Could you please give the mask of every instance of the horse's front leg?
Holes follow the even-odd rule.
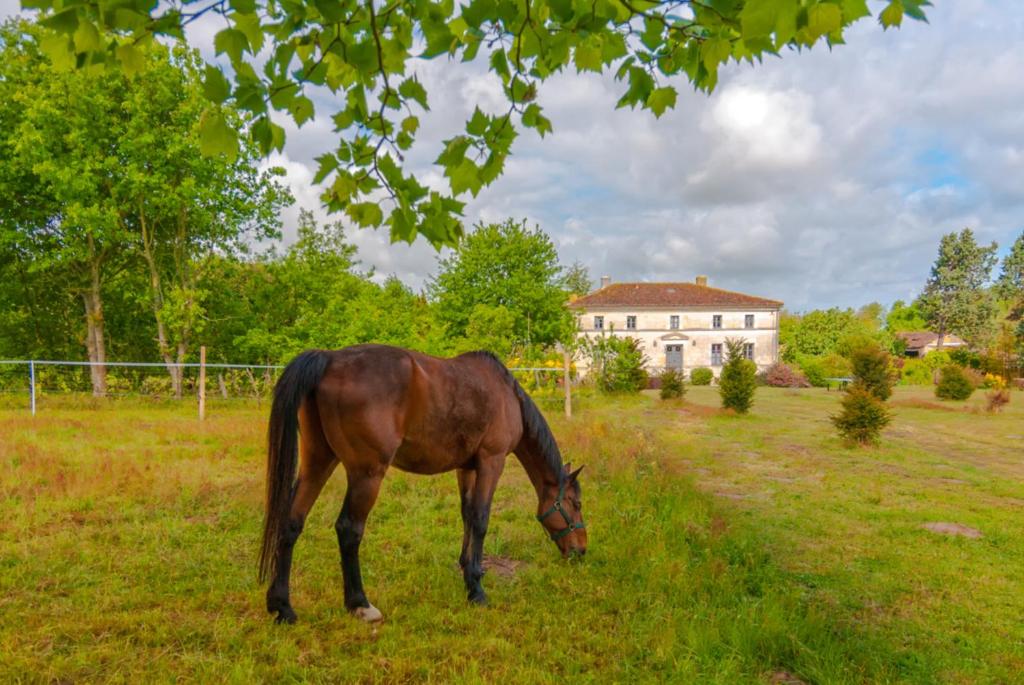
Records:
[[[484,572],[482,567],[484,539],[488,528],[490,511],[495,488],[504,466],[505,454],[500,455],[480,456],[473,484],[469,491],[468,544],[464,546],[461,562],[469,601],[484,606],[487,602],[487,598],[481,583]]]
[[[378,474],[357,473],[353,470],[348,473],[348,486],[342,510],[335,525],[339,545],[344,583],[345,606],[355,616],[367,622],[376,622],[383,618],[381,612],[368,601],[363,588],[359,559],[359,549],[363,536],[366,520],[376,500],[383,477],[383,470]]]

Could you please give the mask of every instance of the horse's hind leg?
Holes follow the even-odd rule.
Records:
[[[357,617],[368,622],[374,622],[382,619],[382,613],[368,601],[363,588],[358,555],[368,515],[375,503],[384,474],[384,469],[380,468],[368,473],[360,469],[349,469],[348,474],[348,486],[342,510],[335,525],[339,545],[344,583],[345,603],[347,609]]]
[[[297,617],[290,603],[289,577],[294,546],[303,529],[305,519],[335,467],[337,462],[325,440],[315,411],[307,412],[305,405],[300,412],[300,459],[298,476],[292,495],[290,515],[279,546],[276,566],[277,572],[267,591],[267,608],[269,613],[277,613],[276,623],[294,623]]]

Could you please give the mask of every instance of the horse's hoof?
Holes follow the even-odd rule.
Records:
[[[472,604],[476,606],[486,607],[489,603],[487,595],[484,592],[468,595],[468,601]]]
[[[366,607],[358,607],[350,611],[357,618],[368,623],[376,623],[383,620],[383,613],[371,604]]]
[[[295,624],[297,620],[297,615],[291,608],[283,608],[278,610],[278,614],[275,620],[275,624]]]

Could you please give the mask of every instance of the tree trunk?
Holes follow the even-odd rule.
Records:
[[[182,368],[176,362],[180,363],[181,359],[176,359],[172,352],[163,315],[163,307],[162,280],[156,260],[152,228],[147,222],[144,211],[140,205],[139,214],[143,251],[143,255],[149,269],[152,294],[151,302],[156,324],[158,348],[159,354],[164,362],[172,383],[172,389],[175,397],[180,399],[182,395]]]
[[[90,256],[90,281],[88,289],[82,293],[85,307],[85,315],[87,326],[86,344],[89,360],[92,364],[90,368],[91,381],[94,396],[101,397],[106,395],[106,363],[104,328],[104,318],[101,291],[100,259],[96,254],[94,242],[91,235],[88,240]]]

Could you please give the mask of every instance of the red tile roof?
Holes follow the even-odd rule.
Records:
[[[570,303],[570,307],[578,309],[605,307],[722,307],[781,308],[783,302],[690,283],[613,283]]]
[[[930,344],[937,343],[938,336],[936,333],[928,331],[918,331],[914,332],[900,332],[895,335],[906,342],[906,350],[920,350]],[[944,341],[944,346],[965,346],[966,342],[959,337],[953,334],[946,334]]]

